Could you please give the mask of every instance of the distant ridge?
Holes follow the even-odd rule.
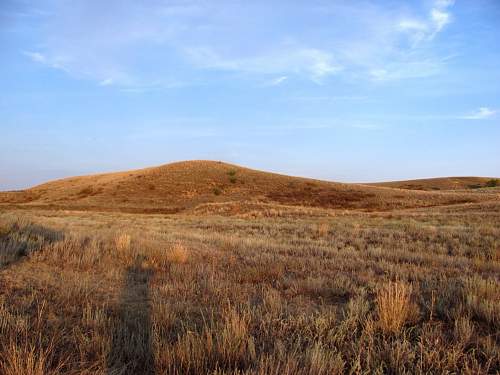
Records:
[[[253,202],[294,206],[317,207],[332,209],[353,209],[369,211],[434,206],[485,201],[489,197],[485,194],[445,192],[437,191],[409,191],[384,187],[400,182],[373,185],[347,184],[295,177],[259,171],[218,161],[195,160],[178,162],[150,168],[120,172],[67,178],[45,183],[23,191],[0,193],[0,203],[4,206],[36,206],[59,209],[98,210],[111,210],[131,212],[145,212],[172,213],[192,210],[201,205],[209,203],[224,203]]]
[[[368,184],[374,186],[381,186],[404,189],[415,190],[455,190],[474,189],[487,187],[488,182],[495,180],[495,178],[487,177],[441,177],[437,178],[419,179],[410,180],[394,181]]]

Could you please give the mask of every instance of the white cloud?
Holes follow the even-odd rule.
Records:
[[[497,111],[498,110],[494,110],[487,107],[481,107],[476,111],[465,116],[461,116],[458,118],[462,119],[471,120],[482,120],[491,118],[496,115]]]
[[[435,8],[431,10],[431,17],[435,27],[435,32],[438,32],[442,30],[444,26],[450,23],[450,14],[446,12],[436,8]]]
[[[431,10],[430,14],[432,23],[434,30],[432,34],[429,35],[431,39],[438,33],[443,30],[444,27],[452,21],[452,16],[448,9],[454,5],[455,0],[435,0],[434,6]]]
[[[271,86],[276,86],[280,85],[285,82],[288,78],[287,76],[280,76],[282,77],[278,77],[270,81],[269,84]]]
[[[293,96],[286,99],[286,100],[303,102],[316,103],[334,102],[343,101],[365,101],[369,98],[367,96],[357,95],[348,95],[330,96],[327,95],[323,96]]]
[[[100,86],[109,86],[113,84],[114,82],[112,78],[108,78],[106,79],[105,79],[100,82],[99,83]]]
[[[67,57],[61,56],[49,56],[45,54],[39,52],[23,51],[22,53],[33,61],[47,66],[51,68],[61,70],[67,73],[71,73],[70,64],[71,59]]]
[[[428,30],[428,24],[419,20],[413,19],[402,19],[398,24],[398,28],[403,31],[419,32],[426,33]]]
[[[399,21],[397,25],[398,29],[408,35],[414,48],[424,41],[430,41],[452,21],[452,16],[448,9],[454,5],[454,0],[435,0],[426,18],[404,18]]]
[[[44,64],[47,63],[47,58],[42,54],[38,52],[36,52],[24,51],[23,54],[31,59],[32,61]]]
[[[369,72],[370,76],[373,81],[383,82],[407,79],[423,78],[435,75],[441,70],[445,60],[429,59],[417,60],[403,61],[387,64],[386,68],[373,69]]]

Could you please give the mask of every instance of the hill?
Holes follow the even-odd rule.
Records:
[[[495,179],[487,177],[445,177],[439,178],[420,179],[374,183],[369,185],[412,190],[455,190],[474,189],[486,187],[490,181],[494,181]]]
[[[0,204],[34,207],[35,206],[70,209],[93,210],[109,210],[130,212],[169,213],[192,210],[204,204],[213,203],[255,202],[267,204],[346,209],[381,210],[400,208],[411,208],[483,201],[487,196],[469,193],[408,191],[384,187],[330,182],[282,175],[254,170],[221,162],[200,160],[173,163],[157,167],[121,172],[67,178],[50,182],[22,191],[0,193]]]

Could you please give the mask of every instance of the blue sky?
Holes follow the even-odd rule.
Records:
[[[372,181],[456,175],[500,176],[500,3],[495,0],[351,1],[187,1],[70,0],[24,1],[2,0],[0,6],[0,189],[17,189],[60,177],[151,166],[178,160],[199,159],[222,160],[260,169],[340,181]]]

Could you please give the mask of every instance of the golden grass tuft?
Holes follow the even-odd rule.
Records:
[[[376,302],[378,317],[378,326],[386,333],[398,333],[411,316],[413,312],[411,310],[413,307],[410,300],[412,289],[411,285],[406,284],[399,282],[390,282],[382,287],[378,292],[376,298]]]
[[[9,346],[5,348],[0,358],[0,373],[4,375],[55,375],[60,373],[59,370],[63,367],[63,363],[61,363],[54,369],[50,369],[50,358],[53,350],[52,346],[44,350],[40,350],[40,348],[31,344],[26,344],[21,346],[13,342],[11,342]]]
[[[187,248],[181,243],[180,244],[179,242],[174,244],[167,254],[167,259],[170,263],[179,264],[183,264],[187,262],[189,257],[189,252]]]
[[[131,237],[129,234],[125,233],[121,233],[117,234],[114,240],[116,248],[119,252],[125,252],[129,250],[130,249],[131,241]]]
[[[328,224],[326,223],[321,223],[315,226],[315,232],[318,237],[325,237],[328,235],[330,228]]]

